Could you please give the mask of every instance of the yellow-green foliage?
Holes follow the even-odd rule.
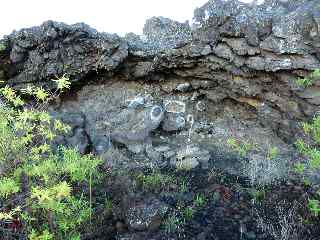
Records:
[[[51,93],[42,88],[29,86],[22,93],[33,96],[37,103],[33,108],[23,108],[24,102],[17,91],[7,86],[0,90],[1,94],[6,100],[8,104],[0,107],[0,199],[10,206],[15,197],[21,194],[21,199],[25,199],[20,206],[14,206],[10,209],[0,209],[0,220],[13,219],[22,219],[25,223],[28,239],[36,240],[53,239],[80,239],[81,226],[90,219],[92,212],[91,195],[92,181],[99,177],[98,165],[102,162],[91,155],[80,155],[75,149],[71,149],[61,146],[58,152],[54,152],[51,147],[52,142],[58,134],[65,134],[71,129],[59,120],[53,118],[46,112],[41,110],[42,104],[57,96],[63,91],[71,86],[69,80],[65,75],[61,79],[54,80],[57,85],[57,92]],[[89,191],[81,191],[74,189],[81,184],[89,186]],[[26,197],[25,191],[29,192]]]
[[[14,218],[16,215],[21,213],[21,209],[19,205],[18,207],[17,207],[13,209],[8,212],[0,212],[0,221],[5,220],[10,220],[14,219]]]
[[[137,177],[138,182],[142,185],[143,189],[147,191],[156,191],[162,188],[163,188],[174,181],[174,180],[171,176],[155,172],[156,173],[149,174],[151,175],[139,174]]]
[[[0,197],[5,198],[6,198],[10,195],[16,193],[20,190],[20,187],[16,180],[12,178],[11,178],[4,177],[0,179]]]
[[[4,51],[6,48],[6,46],[2,43],[0,43],[0,51]]]
[[[305,133],[311,135],[318,145],[319,143],[320,145],[320,116],[318,116],[314,118],[312,123],[303,123],[303,129]]]
[[[317,69],[313,71],[310,75],[306,77],[300,78],[297,79],[296,82],[298,86],[305,87],[305,88],[308,87],[312,86],[315,80],[319,78],[320,78],[320,69]]]
[[[305,168],[309,168],[312,170],[319,170],[320,168],[320,147],[319,149],[320,141],[320,116],[316,116],[311,123],[303,123],[302,126],[305,133],[306,134],[310,136],[314,141],[316,145],[314,146],[310,146],[307,144],[302,140],[301,139],[297,140],[296,145],[297,149],[309,159],[308,164],[308,166],[303,167]],[[301,162],[298,167],[297,165],[295,169],[302,169]]]
[[[62,77],[52,81],[56,82],[57,86],[57,89],[61,91],[65,91],[65,89],[69,89],[71,84],[70,79],[65,75],[62,76]]]
[[[320,213],[320,201],[315,199],[310,199],[308,203],[308,206],[310,210],[314,216],[318,217]]]
[[[236,140],[238,139],[233,138],[229,138],[227,141],[228,146],[230,147],[238,153],[241,157],[245,157],[249,151],[250,152],[253,148],[253,145],[248,142],[240,142]]]
[[[278,154],[279,156],[279,151],[277,147],[271,147],[268,151],[267,155],[267,159],[272,160],[276,158],[277,158]]]
[[[53,240],[54,238],[54,237],[47,229],[45,230],[41,233],[39,233],[34,230],[32,230],[28,237],[29,237],[29,240]]]
[[[87,155],[81,156],[78,152],[73,149],[62,148],[63,156],[63,169],[70,177],[71,181],[76,182],[84,181],[89,179],[91,175],[98,176],[98,172],[97,167],[100,163],[101,165],[101,160],[97,158],[95,158],[91,155]]]
[[[320,171],[320,116],[316,116],[311,123],[303,123],[302,126],[305,134],[313,139],[314,143],[315,144],[309,145],[300,139],[296,141],[296,146],[299,152],[306,156],[308,159],[307,163],[297,163],[295,166],[295,171],[300,174],[304,174],[307,169],[313,171]],[[316,216],[318,216],[320,212],[320,201],[317,199],[310,199],[308,206],[311,212]]]

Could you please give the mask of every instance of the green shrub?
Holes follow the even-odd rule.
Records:
[[[32,97],[38,102],[31,108],[24,108],[24,101],[18,92],[7,86],[0,90],[8,105],[0,107],[0,199],[5,203],[6,209],[0,209],[0,221],[15,220],[23,221],[24,228],[22,232],[26,232],[26,237],[31,240],[68,239],[79,239],[83,226],[91,220],[92,212],[92,184],[102,174],[97,170],[102,161],[90,155],[80,155],[75,149],[71,149],[61,146],[56,153],[51,146],[53,141],[57,135],[67,133],[70,128],[59,120],[51,118],[49,114],[42,110],[47,102],[53,99],[70,86],[69,79],[65,76],[55,80],[58,89],[54,94],[42,88],[29,86],[22,92]],[[84,185],[89,186],[83,190]]]
[[[197,194],[194,200],[194,205],[197,207],[201,207],[205,205],[206,201],[206,199],[204,195],[202,194]]]
[[[318,78],[320,78],[320,69],[317,69],[313,71],[310,75],[306,77],[300,78],[297,79],[296,82],[297,85],[305,88],[309,87],[313,85],[315,80]]]
[[[297,170],[302,173],[302,170],[309,169],[316,171],[314,170],[320,170],[320,147],[319,149],[320,143],[320,116],[316,116],[311,123],[303,123],[302,126],[304,131],[306,135],[310,136],[313,139],[314,143],[313,145],[309,145],[302,140],[298,139],[295,144],[299,152],[305,155],[308,159],[308,163],[304,164],[300,163],[295,165],[296,170]]]
[[[170,176],[165,174],[162,174],[158,172],[154,172],[154,173],[149,174],[151,175],[139,174],[137,177],[137,179],[140,184],[145,191],[157,191],[167,186],[174,181],[173,177]]]
[[[304,133],[308,136],[310,136],[314,143],[310,144],[305,143],[302,139],[298,139],[295,144],[299,152],[304,155],[308,159],[306,163],[299,163],[295,164],[294,169],[296,172],[302,175],[307,171],[315,172],[320,170],[320,116],[313,117],[312,123],[303,123],[302,126]],[[320,204],[318,199],[309,199],[309,203],[308,206],[311,212],[316,216],[318,216],[320,212]],[[308,179],[304,179],[305,184],[310,182]]]
[[[16,180],[12,178],[11,178],[4,177],[0,179],[0,197],[5,198],[5,199],[10,195],[16,193],[20,190],[20,187]]]
[[[229,138],[227,141],[227,145],[235,151],[242,157],[244,157],[253,149],[254,145],[248,142],[241,142],[234,138]]]
[[[189,206],[185,208],[184,208],[182,213],[184,218],[187,220],[189,220],[193,218],[195,211],[195,209],[190,206]]]
[[[182,224],[181,220],[175,215],[174,214],[169,216],[164,220],[163,225],[164,229],[166,233],[170,234],[174,233],[178,231]]]
[[[318,217],[320,213],[320,201],[315,199],[309,199],[308,206],[310,210],[314,216]]]
[[[0,52],[5,50],[6,48],[6,46],[2,43],[0,43]]]

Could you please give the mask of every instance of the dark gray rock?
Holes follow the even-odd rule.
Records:
[[[163,130],[168,132],[173,131],[177,131],[183,129],[186,125],[186,121],[183,115],[175,113],[166,113],[162,124],[162,128]]]
[[[168,48],[174,48],[185,45],[191,41],[191,30],[188,22],[184,23],[180,23],[167,18],[161,17],[152,17],[146,21],[145,25],[143,29],[143,32],[147,39],[148,44],[149,44],[155,49],[164,50]]]
[[[320,67],[320,63],[319,62],[315,57],[311,55],[295,56],[277,56],[269,55],[271,56],[261,57],[251,57],[247,59],[246,64],[249,67],[256,70],[262,70],[270,72],[275,72],[281,70],[305,69],[310,70],[314,70]]]
[[[99,33],[87,25],[82,23],[71,25],[50,21],[44,23],[40,26],[21,30],[4,37],[9,44],[11,64],[19,65],[19,71],[10,71],[8,83],[21,84],[29,82],[43,82],[47,85],[52,85],[49,80],[66,74],[74,81],[80,80],[91,71],[102,70],[112,71],[118,67],[128,55],[128,48],[127,43],[122,40],[118,36],[104,33]]]
[[[94,148],[94,153],[100,155],[106,152],[110,149],[111,145],[111,137],[109,136],[102,136],[98,138],[97,138],[93,144]]]
[[[84,128],[85,126],[85,115],[78,113],[68,113],[66,114],[58,114],[57,118],[58,117],[59,118],[66,124],[73,128],[79,127],[80,128]]]
[[[84,154],[88,152],[89,144],[89,138],[87,134],[84,129],[80,128],[76,128],[78,129],[75,129],[73,136],[69,138],[66,138],[66,146],[73,148],[78,150],[79,153]]]
[[[156,230],[160,227],[162,220],[162,218],[166,212],[167,212],[168,208],[165,204],[156,199],[147,199],[141,203],[136,203],[134,206],[130,207],[127,211],[126,218],[126,222],[129,227],[131,230],[140,231],[152,231]]]
[[[183,146],[177,150],[176,155],[175,157],[171,159],[171,164],[172,164],[179,169],[183,169],[188,170],[195,168],[196,168],[200,163],[202,168],[208,168],[208,163],[211,157],[210,152],[206,150],[199,148],[199,146],[192,145],[188,144],[189,145]]]
[[[158,128],[163,119],[164,115],[164,109],[160,106],[156,105],[149,108],[142,110],[125,110],[121,112],[117,117],[125,119],[131,119],[123,124],[116,127],[111,134],[111,139],[116,142],[121,143],[127,146],[129,150],[134,151],[132,152],[138,153],[143,150],[141,145],[147,140],[149,136],[152,131]]]
[[[269,51],[280,54],[287,54],[285,53],[292,54],[303,54],[307,53],[311,51],[311,47],[306,45],[303,41],[303,37],[300,35],[292,35],[285,38],[279,38],[272,36],[269,37],[264,40],[260,45],[261,49]]]
[[[236,54],[240,56],[247,55],[255,55],[260,54],[260,49],[257,47],[255,47],[249,46],[244,38],[226,38],[222,40],[225,41],[232,49]]]
[[[320,104],[320,88],[318,87],[311,87],[304,90],[304,91],[296,93],[300,96],[300,97],[306,99],[308,102],[319,106]]]

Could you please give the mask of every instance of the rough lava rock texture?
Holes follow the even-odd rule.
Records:
[[[106,164],[121,168],[154,167],[172,165],[172,159],[180,154],[182,146],[197,146],[196,151],[191,151],[185,156],[194,168],[216,166],[236,174],[245,174],[239,159],[227,156],[226,152],[232,152],[225,142],[231,138],[255,143],[262,155],[271,147],[276,146],[281,150],[283,162],[294,157],[290,145],[300,133],[298,122],[312,118],[320,106],[318,85],[303,89],[295,83],[296,78],[308,75],[311,71],[320,67],[320,2],[313,0],[267,0],[262,4],[245,4],[237,1],[212,0],[195,10],[193,24],[181,23],[162,17],[155,17],[148,20],[144,28],[144,37],[131,33],[122,38],[116,35],[98,32],[84,24],[68,25],[51,21],[46,22],[40,26],[14,32],[0,40],[0,77],[19,90],[30,83],[53,89],[52,79],[66,74],[73,82],[71,92],[62,97],[60,103],[51,105],[50,111],[67,119],[73,127],[72,135],[63,137],[59,140],[84,152],[92,151],[106,159]]]
[[[117,36],[105,33],[99,33],[85,24],[68,25],[61,23],[51,21],[47,21],[40,26],[21,30],[5,37],[1,42],[4,47],[1,51],[5,53],[5,63],[1,61],[1,65],[4,65],[4,69],[6,76],[13,85],[29,83],[37,83],[45,85],[49,84],[51,79],[66,74],[70,76],[75,81],[80,80],[89,73],[93,71],[104,69],[109,72],[114,71],[124,60],[128,55],[128,50],[127,43]]]

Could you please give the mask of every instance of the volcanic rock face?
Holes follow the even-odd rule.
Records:
[[[261,5],[250,5],[234,1],[213,0],[196,10],[192,28],[186,23],[179,23],[162,17],[149,19],[144,29],[144,38],[130,33],[125,38],[98,32],[84,24],[70,25],[49,21],[40,26],[15,32],[0,41],[0,77],[19,90],[30,83],[52,88],[51,79],[67,74],[73,82],[73,93],[63,98],[59,106],[52,106],[52,112],[64,116],[75,116],[73,136],[65,136],[61,141],[77,147],[82,152],[92,151],[104,157],[108,164],[118,167],[164,166],[171,163],[182,148],[190,146],[198,150],[190,153],[184,161],[196,159],[191,166],[207,168],[210,163],[239,175],[243,165],[223,153],[229,150],[225,143],[231,138],[254,143],[260,153],[276,145],[284,155],[282,159],[291,158],[289,145],[298,133],[297,121],[309,119],[319,110],[319,81],[309,88],[304,89],[297,85],[295,80],[299,77],[307,76],[311,71],[320,68],[320,2],[308,0],[269,0]]]
[[[87,75],[90,71],[94,71],[100,69],[104,69],[107,71],[113,71],[128,56],[127,44],[121,40],[118,36],[104,33],[99,33],[95,30],[84,24],[77,24],[70,26],[60,23],[49,21],[43,24],[39,27],[35,27],[15,32],[5,38],[1,43],[4,47],[1,51],[8,55],[4,59],[11,64],[6,67],[5,73],[10,80],[9,82],[15,84],[34,83],[45,84],[49,80],[65,73],[74,77],[74,80],[78,80]]]

